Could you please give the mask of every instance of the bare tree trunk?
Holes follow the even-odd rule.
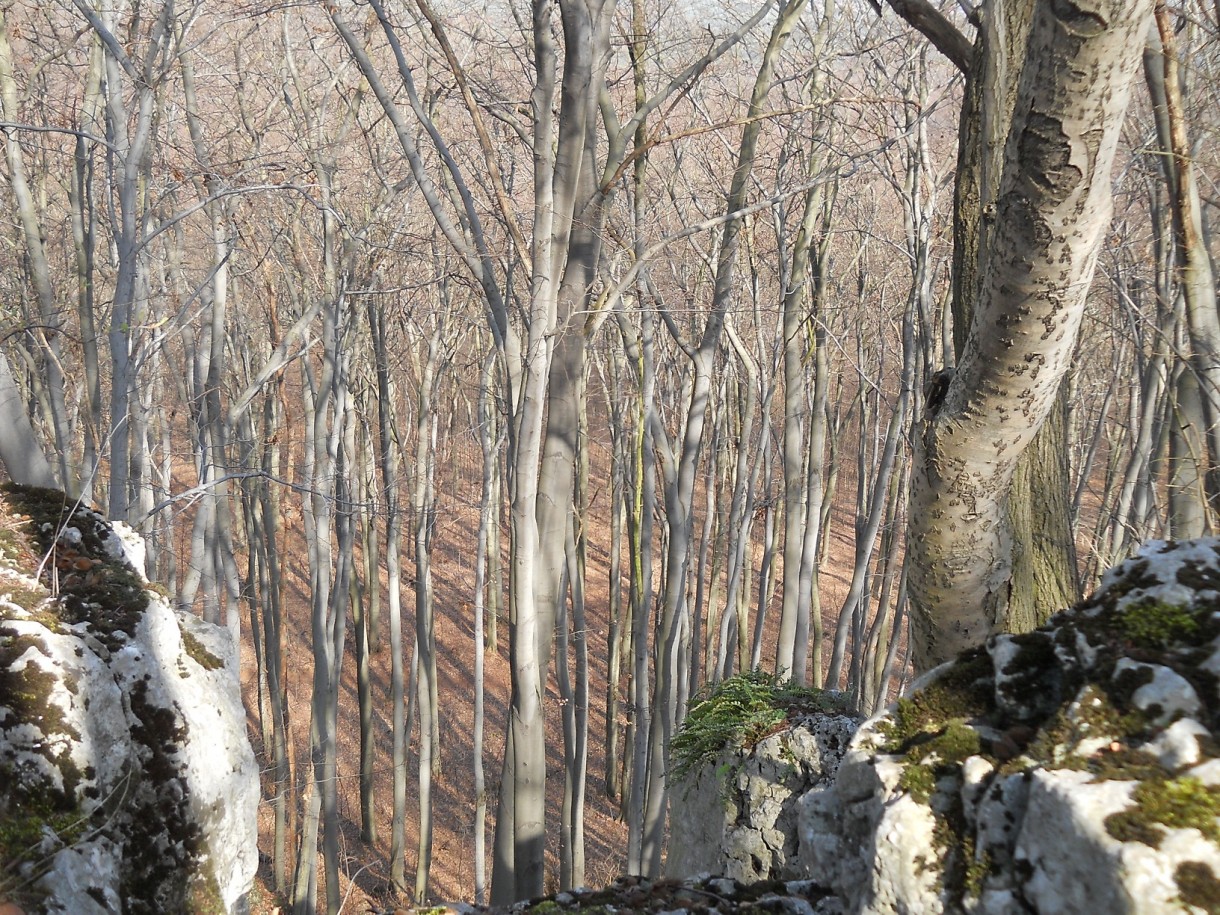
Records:
[[[484,662],[486,639],[484,626],[486,571],[486,555],[490,529],[498,523],[497,508],[492,500],[493,484],[497,471],[499,439],[493,437],[495,430],[490,403],[494,381],[495,352],[491,351],[484,359],[480,383],[478,406],[478,424],[482,461],[482,477],[479,526],[475,573],[474,610],[474,693],[473,748],[475,803],[474,846],[475,902],[479,905],[484,904],[486,893],[485,859],[487,798],[483,758],[483,742],[485,726],[484,697]]]
[[[667,748],[677,727],[681,633],[690,613],[685,594],[691,555],[694,484],[702,446],[716,350],[735,283],[736,266],[742,223],[741,216],[728,216],[724,224],[714,286],[711,311],[698,343],[686,346],[692,369],[686,420],[680,445],[671,442],[655,417],[653,434],[662,466],[668,537],[664,590],[654,652],[656,685],[648,750],[648,780],[642,829],[643,839],[640,862],[646,875],[660,872],[664,828],[669,798],[665,773]],[[770,90],[775,65],[804,8],[803,0],[788,0],[779,11],[755,79],[724,212],[734,214],[743,209],[757,149],[761,113]],[[668,312],[662,312],[672,333],[677,330]]]
[[[367,427],[361,422],[357,451],[360,473],[353,472],[358,488],[354,499],[359,515],[358,526],[362,534],[363,552],[363,575],[352,574],[351,607],[354,632],[359,726],[359,782],[361,837],[364,842],[375,843],[377,835],[374,788],[376,768],[375,757],[374,708],[370,659],[372,626],[371,613],[372,596],[379,592],[378,565],[372,562],[370,571],[370,553],[375,553],[370,544],[369,532],[372,528],[368,506],[371,501],[371,487],[366,484]],[[366,413],[363,403],[358,411],[363,417]]]
[[[263,618],[268,690],[272,715],[272,778],[275,794],[274,799],[275,821],[273,864],[275,889],[280,895],[286,892],[288,825],[288,804],[291,775],[288,756],[288,700],[284,669],[282,578],[278,540],[281,518],[279,494],[263,479],[257,487],[262,536],[259,541],[265,545],[264,563],[267,571],[267,583],[264,592]],[[263,452],[263,471],[272,479],[279,477],[278,452],[272,445]],[[279,423],[278,396],[267,398],[264,413],[265,425],[270,426]]]
[[[53,488],[57,486],[56,478],[31,426],[20,391],[12,374],[7,357],[0,351],[0,463],[12,481],[19,484]]]
[[[618,800],[621,794],[619,746],[620,728],[619,722],[622,670],[625,642],[625,612],[622,590],[622,543],[627,491],[626,482],[627,466],[625,414],[621,393],[623,384],[620,353],[616,350],[610,356],[609,383],[603,378],[611,439],[610,498],[609,590],[609,620],[607,642],[607,689],[605,703],[604,734],[605,758],[604,779],[605,793],[612,800]]]
[[[631,652],[631,712],[627,733],[629,776],[625,797],[628,840],[627,872],[633,874],[644,874],[643,847],[643,821],[648,778],[648,749],[652,720],[649,698],[650,649],[649,634],[652,622],[653,584],[653,521],[656,496],[655,463],[651,458],[653,443],[651,418],[655,409],[654,317],[651,309],[641,310],[640,332],[637,336],[624,316],[620,316],[619,325],[629,357],[634,365],[638,395],[638,404],[633,418],[634,434],[631,443],[631,478],[627,511],[628,553],[631,563],[628,612]]]
[[[417,395],[415,485],[412,507],[415,518],[415,592],[416,640],[420,669],[417,688],[420,729],[418,782],[419,790],[419,841],[414,899],[417,904],[424,904],[428,895],[433,843],[432,780],[439,772],[440,758],[436,642],[431,576],[431,533],[435,510],[434,478],[436,455],[437,415],[433,408],[435,388],[442,361],[444,319],[442,315],[437,317],[428,340],[426,356],[421,367]]]
[[[1220,501],[1220,317],[1216,305],[1217,290],[1203,220],[1194,159],[1188,135],[1175,32],[1168,8],[1163,1],[1155,3],[1154,16],[1161,43],[1160,55],[1145,53],[1145,71],[1155,110],[1159,139],[1164,155],[1160,156],[1169,192],[1173,228],[1175,277],[1183,300],[1189,336],[1191,379],[1180,376],[1177,423],[1171,429],[1181,429],[1171,440],[1179,446],[1173,450],[1175,490],[1199,493],[1199,482],[1207,502],[1198,510],[1187,510],[1179,497],[1177,517],[1182,536],[1214,526]],[[1201,469],[1189,469],[1187,478],[1181,477],[1185,462],[1193,460]],[[1203,480],[1192,479],[1201,473]]]
[[[401,592],[402,588],[401,559],[401,517],[399,498],[400,444],[393,411],[394,393],[390,378],[389,350],[384,315],[370,296],[366,313],[372,342],[377,386],[378,461],[385,514],[385,542],[391,671],[390,686],[390,715],[392,723],[392,805],[390,859],[390,880],[399,891],[405,889],[405,827],[407,796],[406,760],[407,722],[405,715]]]
[[[853,623],[862,632],[867,596],[867,577],[881,524],[885,514],[890,481],[898,466],[904,430],[907,426],[913,386],[916,355],[914,324],[917,291],[913,289],[908,301],[903,320],[902,364],[899,396],[886,430],[882,452],[877,456],[876,472],[857,523],[855,558],[851,583],[837,622],[831,662],[827,675],[827,686],[837,689],[847,656],[848,639]],[[855,649],[862,656],[864,646],[857,641]],[[861,478],[860,484],[863,491],[864,482]]]
[[[52,273],[43,242],[44,235],[29,182],[18,129],[8,126],[5,131],[5,155],[9,170],[8,179],[13,195],[24,244],[26,266],[38,305],[37,322],[24,331],[34,341],[40,355],[40,372],[47,394],[48,415],[44,417],[52,433],[60,480],[64,489],[74,496],[81,490],[72,464],[61,341],[63,329],[62,311],[57,303],[52,281]],[[6,15],[0,9],[0,112],[7,123],[16,124],[21,122]]]
[[[80,331],[84,382],[85,416],[83,420],[83,450],[81,468],[81,492],[86,501],[92,502],[103,444],[100,440],[103,424],[101,379],[95,315],[95,283],[96,225],[93,195],[93,172],[96,141],[81,134],[75,141],[73,170],[70,192],[77,292],[77,312]],[[91,54],[82,117],[82,127],[94,130],[100,118],[101,64],[100,50]]]
[[[909,533],[915,666],[923,670],[980,642],[1006,619],[1011,590],[1013,531],[1005,506],[1017,460],[1050,412],[1072,354],[1101,235],[1109,223],[1111,165],[1146,22],[1147,3],[1104,4],[1087,26],[1061,22],[1048,5],[1038,4],[1020,82],[991,234],[980,248],[980,290],[969,339],[942,404],[930,403],[917,438]]]
[[[584,589],[587,548],[584,526],[588,507],[588,445],[587,389],[583,378],[578,381],[577,414],[576,492],[565,541],[566,571],[564,576],[570,592],[570,619],[561,619],[557,629],[562,642],[557,653],[557,678],[562,706],[564,745],[565,775],[560,832],[560,887],[566,889],[585,886],[585,859],[584,816],[587,778],[589,679],[588,644]],[[569,653],[575,656],[575,675],[573,679],[568,659]],[[564,606],[561,602],[561,615],[565,617]]]
[[[116,266],[108,339],[110,348],[111,388],[108,439],[111,453],[108,515],[115,520],[127,520],[139,480],[132,480],[131,434],[130,415],[137,396],[138,353],[147,300],[143,275],[146,256],[144,233],[148,214],[147,175],[158,89],[164,82],[157,65],[169,66],[175,57],[174,6],[165,4],[151,21],[146,43],[134,60],[116,36],[118,25],[114,9],[96,11],[83,0],[73,0],[78,10],[102,43],[103,91],[106,129],[110,143],[107,148],[107,166],[118,207],[112,210],[111,228]],[[130,109],[124,96],[125,77],[136,87]]]
[[[781,454],[783,478],[783,579],[774,671],[801,685],[809,683],[807,665],[815,567],[814,552],[820,530],[822,443],[813,441],[818,424],[825,431],[818,409],[819,391],[824,415],[826,373],[822,372],[822,389],[818,388],[818,366],[826,364],[811,323],[818,321],[827,245],[825,237],[818,239],[818,222],[828,220],[827,198],[834,199],[835,185],[817,182],[803,196],[800,223],[789,247],[790,261],[781,305],[782,365],[784,384],[784,413]],[[834,17],[834,3],[826,2],[815,41],[815,55],[825,47]],[[826,169],[822,145],[811,142],[805,172],[809,177]],[[818,98],[824,79],[819,69],[809,81],[807,97]],[[820,643],[815,649],[815,683],[821,684]],[[813,360],[813,391],[807,389],[809,361]]]

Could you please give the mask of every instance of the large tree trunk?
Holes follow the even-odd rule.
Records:
[[[980,247],[979,292],[966,348],[942,402],[931,402],[917,435],[909,529],[914,662],[923,670],[979,643],[1004,623],[1012,600],[1014,531],[1008,505],[1016,463],[1052,410],[1075,345],[1099,243],[1110,222],[1110,171],[1149,12],[1148,0],[1132,4],[1103,0],[1087,9],[1039,3],[1035,9],[997,196],[981,210],[984,221],[991,221]]]

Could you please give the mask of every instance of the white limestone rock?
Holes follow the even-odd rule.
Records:
[[[1200,762],[1202,755],[1200,741],[1211,738],[1211,732],[1199,722],[1191,719],[1182,719],[1172,724],[1145,746],[1146,751],[1155,755],[1163,768],[1170,773]]]
[[[1017,848],[1017,860],[1030,869],[1031,876],[1024,889],[1025,900],[1038,912],[1099,911],[1145,915],[1182,910],[1182,891],[1177,874],[1180,866],[1191,863],[1220,875],[1220,849],[1196,830],[1151,827],[1162,834],[1155,847],[1140,841],[1122,841],[1114,836],[1111,817],[1132,809],[1135,781],[1094,781],[1089,773],[1039,770],[1033,773],[1026,827]]]
[[[1147,681],[1132,694],[1133,705],[1147,714],[1157,725],[1165,725],[1182,716],[1196,715],[1202,710],[1199,698],[1188,680],[1168,667],[1141,663],[1122,657],[1115,666],[1115,678],[1133,674],[1146,677]]]
[[[1177,543],[1154,543],[1106,575],[1098,593],[1035,633],[996,637],[985,647],[920,677],[908,698],[860,727],[834,781],[801,798],[800,855],[810,877],[835,891],[852,913],[985,913],[989,915],[1074,912],[1147,913],[1220,910],[1220,759],[1212,723],[1220,719],[1220,696],[1212,685],[1220,666],[1220,540]]]
[[[251,887],[257,863],[258,771],[248,739],[237,677],[237,653],[226,631],[170,608],[164,599],[143,589],[143,577],[126,563],[127,550],[97,514],[79,510],[63,529],[43,532],[78,565],[62,570],[60,596],[54,599],[34,580],[0,568],[0,813],[13,833],[34,837],[26,848],[0,848],[8,858],[30,852],[15,867],[27,883],[14,900],[29,910],[87,915],[91,913],[232,912]]]
[[[1127,910],[1122,900],[1124,891],[1115,873],[1119,843],[1107,836],[1104,825],[1105,817],[1127,808],[1133,784],[1116,780],[1095,782],[1089,772],[1035,769],[1031,774],[1028,801],[1022,828],[1016,843],[1014,858],[1020,868],[1027,869],[1029,876],[1021,890],[1024,900],[1036,911],[1099,911],[1119,913]]]
[[[747,751],[726,749],[713,765],[706,766],[692,780],[674,785],[670,824],[671,835],[665,869],[669,876],[684,877],[703,872],[717,873],[744,882],[797,877],[804,873],[797,861],[797,800],[808,792],[830,782],[860,718],[833,714],[806,718],[787,729],[764,739]]]

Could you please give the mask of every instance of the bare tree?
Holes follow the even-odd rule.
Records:
[[[24,400],[12,373],[7,357],[0,352],[0,463],[12,481],[20,484],[47,487],[56,487],[56,479],[26,413]]]
[[[1011,127],[1007,127],[1003,167],[992,198],[984,185],[983,214],[986,230],[979,246],[978,296],[966,347],[942,401],[929,404],[918,434],[908,531],[915,664],[921,670],[976,644],[1005,622],[1013,567],[1013,532],[1006,505],[1017,461],[1051,411],[1074,348],[1099,242],[1110,221],[1110,171],[1149,10],[1147,4],[1104,3],[1069,15],[1040,2],[1031,11],[1027,51],[996,59],[996,70],[1018,71]],[[995,23],[996,9],[982,9],[984,29]],[[990,53],[1003,54],[1003,48],[988,44]]]

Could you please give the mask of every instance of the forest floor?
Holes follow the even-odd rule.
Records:
[[[474,859],[475,801],[473,746],[473,568],[478,519],[478,477],[473,465],[438,467],[438,527],[434,535],[433,573],[440,700],[441,774],[433,783],[435,831],[429,902],[475,900]],[[360,839],[359,732],[354,634],[349,620],[340,702],[338,767],[342,846],[341,879],[347,913],[388,912],[403,903],[390,884],[389,849],[392,795],[392,729],[389,704],[390,660],[386,634],[371,661],[376,743],[376,842],[369,844]],[[597,480],[595,455],[590,499],[586,596],[590,676],[588,784],[586,806],[586,887],[604,885],[625,872],[627,833],[617,800],[607,796],[605,775],[609,608],[609,485]],[[308,739],[312,677],[308,572],[299,507],[284,500],[286,646],[294,768],[294,807],[301,811],[308,774]],[[490,883],[492,843],[509,693],[508,620],[499,619],[497,649],[486,654],[485,683],[486,723],[484,758],[488,802],[486,879]],[[256,664],[249,637],[247,618],[243,618],[242,681],[251,736],[265,776],[260,821],[260,871],[252,902],[252,915],[272,915],[283,905],[275,895],[271,859],[274,813],[268,796],[270,756],[261,742]],[[854,481],[841,480],[827,563],[820,568],[824,623],[830,633],[849,586],[853,553],[852,520]],[[561,710],[553,667],[546,697],[548,748],[548,891],[558,891],[558,825],[564,779]],[[412,722],[408,764],[406,880],[413,885],[418,839],[418,722]],[[408,581],[403,594],[403,627],[408,666],[414,631],[414,593]],[[774,624],[762,653],[764,667],[774,655]],[[780,582],[778,561],[770,617],[776,616]],[[408,553],[404,554],[404,573],[412,580]],[[753,556],[756,569],[762,546]]]
[[[473,656],[476,627],[472,609],[481,468],[476,443],[458,433],[441,454],[453,455],[437,464],[437,522],[433,533],[432,576],[437,643],[440,728],[440,776],[433,780],[434,842],[427,903],[476,899],[475,838],[475,768],[473,764]],[[383,577],[381,635],[371,663],[376,751],[376,842],[366,843],[360,837],[360,724],[357,703],[355,637],[349,616],[339,704],[338,793],[342,838],[342,886],[345,914],[390,911],[404,902],[389,883],[389,850],[393,776],[389,684],[388,620]],[[590,461],[586,602],[588,619],[589,699],[588,783],[586,805],[586,887],[605,885],[626,871],[627,831],[618,800],[606,794],[606,682],[609,658],[610,526],[609,443],[594,423]],[[284,640],[293,774],[289,836],[294,836],[310,779],[309,742],[312,659],[310,628],[310,580],[299,495],[283,494]],[[262,740],[259,681],[248,612],[242,605],[242,683],[251,740],[264,775],[264,798],[260,810],[260,868],[251,904],[252,915],[273,915],[284,903],[274,891],[271,753]],[[485,656],[486,726],[483,757],[487,788],[486,879],[489,884],[505,725],[509,702],[508,619],[498,620],[499,644]],[[829,557],[820,570],[824,624],[830,634],[848,589],[853,561],[854,468],[844,465],[830,529]],[[564,785],[561,709],[552,664],[546,700],[548,744],[548,891],[559,891],[558,822]],[[414,887],[418,837],[418,722],[413,721],[407,760],[406,882]],[[403,629],[407,668],[415,632],[414,568],[408,527],[404,532]],[[777,555],[762,664],[772,666],[782,565]],[[763,519],[754,522],[753,574],[749,586],[757,598]],[[178,551],[179,570],[190,562],[183,544]],[[189,512],[178,521],[178,531],[189,531]]]

